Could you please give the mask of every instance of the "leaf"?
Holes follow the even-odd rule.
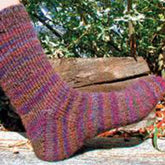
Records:
[[[165,69],[162,69],[161,74],[164,79],[165,77]]]
[[[162,151],[158,146],[158,136],[159,132],[161,132],[157,127],[155,123],[154,128],[154,135],[152,140],[154,148],[161,152],[165,152],[165,151]]]
[[[153,140],[153,144],[154,148],[158,150],[159,152],[160,150],[160,148],[159,150],[157,142],[158,138],[158,129],[155,124],[154,129],[154,133]]]

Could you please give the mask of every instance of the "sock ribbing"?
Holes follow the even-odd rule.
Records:
[[[69,87],[66,83],[61,80],[60,76],[55,73],[45,55],[24,6],[20,4],[5,9],[0,12],[0,84],[5,92],[9,97],[13,105],[16,109],[21,118],[27,132],[27,134],[32,143],[35,152],[38,157],[42,159],[51,161],[56,160],[61,160],[69,157],[75,153],[80,148],[81,148],[86,140],[106,130],[129,124],[140,120],[146,116],[154,107],[165,91],[165,81],[161,77],[153,76],[139,80],[124,90],[106,93],[100,92],[101,93],[93,92],[95,93],[80,92]]]

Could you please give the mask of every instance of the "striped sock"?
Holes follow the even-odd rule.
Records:
[[[50,161],[61,160],[69,157],[74,154],[77,150],[81,148],[86,140],[95,136],[100,133],[109,129],[129,124],[140,120],[146,116],[154,107],[165,91],[165,81],[160,77],[152,76],[138,81],[124,90],[116,92],[103,93],[90,93],[77,91],[69,87],[53,70],[45,55],[32,25],[29,17],[23,5],[19,4],[14,6],[9,7],[0,11],[0,84],[3,89],[10,99],[12,104],[16,109],[21,118],[26,130],[28,137],[31,141],[35,152],[38,157],[44,160]]]

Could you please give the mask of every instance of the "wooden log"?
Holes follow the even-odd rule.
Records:
[[[61,76],[63,80],[67,82],[71,87],[76,88],[82,91],[94,92],[95,91],[104,92],[108,92],[114,90],[119,90],[124,88],[135,80],[139,78],[140,77],[146,76],[148,75],[150,71],[148,66],[145,60],[141,57],[139,57],[137,61],[130,57],[113,57],[109,58],[67,58],[50,60],[51,63],[56,72]]]

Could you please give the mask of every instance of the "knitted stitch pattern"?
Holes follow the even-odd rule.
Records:
[[[29,17],[23,5],[21,4],[6,8],[0,11],[0,85],[8,96],[12,104],[16,109],[21,118],[26,130],[28,138],[31,140],[36,155],[43,160],[52,161],[62,160],[69,157],[74,154],[77,150],[81,148],[86,140],[95,136],[100,133],[109,129],[133,123],[142,119],[152,110],[164,93],[165,89],[165,80],[160,77],[150,76],[147,78],[142,78],[124,90],[105,93],[90,93],[77,91],[71,88],[57,75],[48,61],[46,56],[44,53],[35,31],[32,25]]]

